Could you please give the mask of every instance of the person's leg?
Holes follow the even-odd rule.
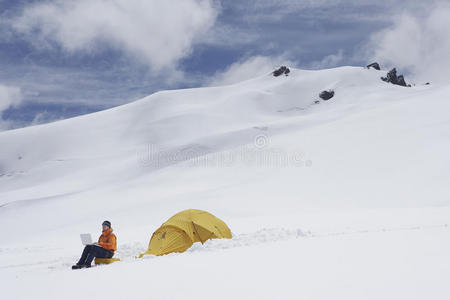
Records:
[[[111,258],[112,256],[111,252],[103,248],[98,246],[94,246],[92,249],[88,254],[84,264],[86,265],[90,265],[95,257],[102,258]]]
[[[104,258],[112,258],[113,256],[113,254],[108,250],[102,248],[103,252],[102,250],[101,253],[98,254],[100,255],[95,257]]]
[[[95,247],[92,245],[86,245],[84,249],[81,257],[77,264],[78,265],[84,265],[88,256],[90,251],[91,251],[92,247]]]

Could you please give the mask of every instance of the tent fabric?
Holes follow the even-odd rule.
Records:
[[[153,234],[150,240],[147,251],[139,256],[148,255],[163,255],[175,252],[183,252],[192,246],[193,243],[198,242],[203,243],[210,239],[221,238],[232,238],[231,232],[227,225],[221,220],[206,211],[194,209],[189,209],[178,213],[161,225]]]

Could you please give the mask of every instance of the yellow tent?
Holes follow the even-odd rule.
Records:
[[[160,226],[152,235],[147,251],[138,257],[149,254],[154,255],[163,255],[175,252],[184,252],[196,242],[201,242],[202,244],[209,239],[220,238],[232,238],[231,232],[227,225],[221,220],[217,218],[213,215],[205,211],[193,209],[189,209],[178,213]]]

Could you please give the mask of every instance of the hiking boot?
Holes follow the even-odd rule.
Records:
[[[77,264],[75,265],[73,265],[72,268],[73,270],[77,269],[81,269],[83,266],[84,265]]]

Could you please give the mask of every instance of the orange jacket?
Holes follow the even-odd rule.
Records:
[[[111,228],[110,228],[105,231],[104,230],[99,238],[98,243],[101,247],[102,247],[107,250],[113,251],[113,252],[117,249],[117,245],[116,236],[112,233],[113,229]]]

